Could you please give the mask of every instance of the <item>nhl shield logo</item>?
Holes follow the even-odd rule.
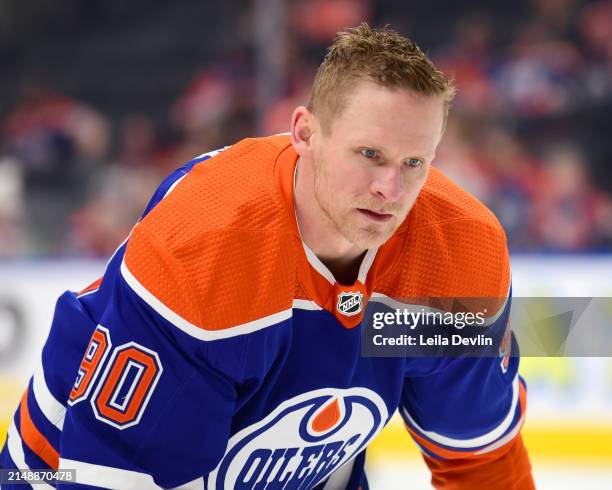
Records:
[[[337,310],[342,314],[347,316],[351,316],[359,314],[361,312],[363,304],[363,296],[361,292],[357,291],[358,292],[343,292],[338,295]]]

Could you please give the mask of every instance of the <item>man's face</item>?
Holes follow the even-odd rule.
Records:
[[[337,232],[347,241],[361,249],[367,249],[379,246],[389,239],[406,217],[424,184],[443,131],[444,119],[444,107],[441,97],[427,97],[405,89],[389,89],[369,81],[359,81],[347,96],[346,106],[340,114],[331,118],[327,132],[320,129],[313,134],[312,147],[315,197],[319,206]]]

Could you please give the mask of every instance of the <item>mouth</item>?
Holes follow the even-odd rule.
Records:
[[[369,210],[361,208],[356,208],[360,213],[369,219],[376,222],[381,223],[387,222],[392,219],[393,215],[385,213],[379,213]]]

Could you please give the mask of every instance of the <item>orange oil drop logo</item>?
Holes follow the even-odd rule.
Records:
[[[336,398],[318,413],[312,422],[312,429],[314,432],[321,433],[325,432],[336,425],[339,421],[341,416],[338,399]]]

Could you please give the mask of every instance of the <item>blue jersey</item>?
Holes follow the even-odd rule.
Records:
[[[103,277],[81,292],[65,292],[59,299],[41,360],[15,414],[0,461],[2,468],[76,468],[77,488],[286,489],[367,489],[364,467],[366,448],[398,410],[435,475],[454,461],[502,461],[516,447],[525,413],[525,386],[517,374],[518,359],[508,347],[497,357],[363,357],[364,313],[368,304],[386,308],[409,298],[491,297],[501,299],[488,317],[488,328],[508,331],[510,276],[504,233],[490,211],[434,169],[407,219],[387,243],[366,253],[354,285],[341,285],[299,237],[293,205],[293,177],[297,156],[286,136],[247,140],[196,159],[169,176],[157,190],[139,223],[109,261]]]

